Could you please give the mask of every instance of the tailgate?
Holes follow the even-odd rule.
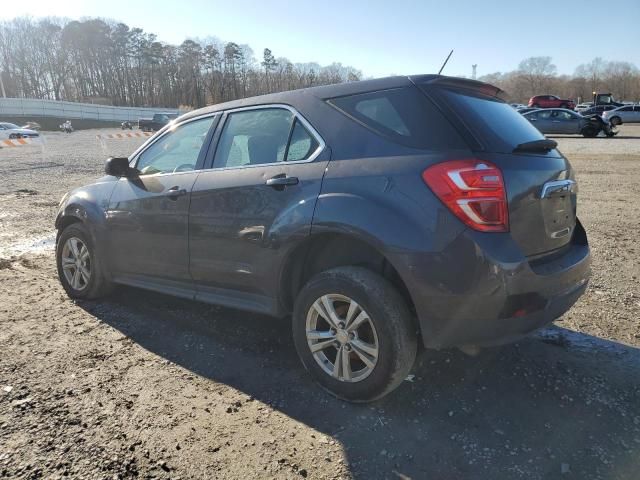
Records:
[[[509,231],[526,256],[535,256],[558,249],[570,242],[576,223],[576,200],[577,188],[572,169],[567,159],[554,149],[544,150],[530,147],[530,151],[516,148],[525,144],[530,145],[545,139],[542,134],[508,104],[495,96],[498,91],[495,87],[473,81],[432,79],[426,83],[417,83],[424,93],[437,103],[452,122],[468,140],[476,158],[490,162],[499,167],[503,174],[508,202],[509,222]]]

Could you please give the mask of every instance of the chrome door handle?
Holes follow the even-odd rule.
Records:
[[[182,189],[178,186],[174,186],[165,192],[165,196],[169,197],[169,198],[174,200],[178,198],[179,197],[184,196],[188,193],[186,189]]]
[[[265,182],[267,186],[270,186],[276,188],[283,188],[287,186],[291,186],[299,184],[299,180],[297,177],[293,177],[285,176],[285,174],[281,174],[276,176],[269,179]]]

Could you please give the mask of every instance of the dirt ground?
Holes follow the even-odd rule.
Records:
[[[57,281],[52,253],[53,221],[58,202],[66,191],[100,176],[105,156],[131,153],[143,139],[106,141],[103,148],[94,135],[116,131],[80,131],[72,134],[48,133],[46,146],[0,149],[0,478],[163,478],[466,479],[640,479],[640,273],[638,244],[640,223],[640,126],[622,126],[618,138],[557,137],[560,147],[576,168],[580,191],[578,209],[589,236],[593,257],[593,278],[586,296],[553,327],[515,345],[487,350],[472,358],[456,351],[421,353],[413,373],[395,393],[372,405],[350,405],[327,396],[310,381],[295,355],[288,322],[124,288],[104,302],[74,302],[68,299]]]

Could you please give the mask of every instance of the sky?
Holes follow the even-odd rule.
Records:
[[[452,48],[453,54],[443,74],[471,76],[471,64],[477,64],[478,76],[499,71],[515,70],[522,59],[532,56],[551,56],[560,73],[572,74],[576,66],[599,56],[607,60],[630,61],[640,68],[640,0],[617,0],[610,2],[591,0],[421,0],[268,0],[153,0],[61,0],[29,0],[27,13],[33,17],[58,16],[76,19],[89,16],[113,19],[158,35],[159,40],[179,45],[185,38],[203,38],[214,36],[222,40],[249,45],[259,59],[264,48],[270,48],[276,57],[285,57],[294,62],[316,62],[325,65],[335,61],[361,70],[365,77],[379,77],[396,74],[436,73]],[[16,9],[0,9],[0,20],[16,17]]]

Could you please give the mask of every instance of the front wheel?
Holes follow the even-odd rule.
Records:
[[[622,124],[622,121],[620,117],[616,116],[614,116],[609,120],[612,126],[617,126]]]
[[[597,128],[590,126],[589,127],[585,127],[582,132],[582,135],[587,138],[592,138],[597,136],[599,132]]]
[[[369,402],[382,397],[398,387],[413,366],[417,349],[417,337],[413,319],[405,301],[394,287],[382,277],[366,269],[358,267],[339,267],[321,273],[312,278],[304,287],[296,300],[293,316],[293,335],[296,349],[303,364],[320,386],[336,397],[353,402]]]
[[[74,223],[63,230],[58,239],[56,246],[56,260],[59,279],[64,289],[70,297],[80,299],[93,299],[107,295],[112,289],[112,283],[107,279],[99,261],[91,236],[85,226],[79,223]]]

